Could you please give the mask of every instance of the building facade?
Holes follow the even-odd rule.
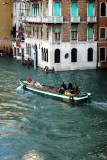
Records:
[[[51,69],[54,67],[56,71],[68,70],[83,69],[96,69],[97,65],[97,39],[98,41],[97,32],[98,27],[97,23],[98,11],[97,12],[98,6],[98,0],[59,0],[61,1],[55,0],[27,0],[23,2],[14,2],[17,3],[24,3],[24,11],[23,8],[24,16],[22,16],[22,25],[24,28],[24,35],[25,41],[24,39],[23,45],[20,43],[19,47],[14,45],[13,44],[13,48],[20,48],[20,54],[15,53],[18,56],[22,55],[22,50],[25,57],[32,58],[36,57],[36,64],[43,68],[47,66]],[[21,11],[21,6],[20,9]]]
[[[3,51],[7,53],[7,54],[12,52],[12,41],[11,43],[12,37],[12,23],[13,13],[12,4],[12,0],[0,0],[0,51],[3,52]]]
[[[107,68],[107,0],[99,0],[99,7],[98,22],[98,30],[99,28],[98,33],[98,68]]]

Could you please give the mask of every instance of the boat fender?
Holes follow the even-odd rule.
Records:
[[[73,96],[70,96],[69,100],[70,98],[70,102],[73,102],[74,101]]]
[[[26,85],[27,84],[23,85],[23,89],[26,90],[27,88],[26,89]]]

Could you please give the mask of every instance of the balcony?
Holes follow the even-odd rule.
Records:
[[[87,22],[90,23],[96,23],[97,21],[96,20],[96,16],[87,16]]]
[[[71,23],[80,23],[80,16],[71,16]]]
[[[26,19],[27,22],[34,23],[41,23],[42,21],[42,17],[39,16],[33,17],[34,16],[30,17],[32,16],[27,16]]]
[[[46,17],[37,16],[33,17],[35,16],[28,16],[24,17],[23,15],[22,20],[23,22],[36,23],[63,23],[63,16],[44,16]]]
[[[47,17],[42,17],[42,23],[63,23],[63,16],[45,16]]]

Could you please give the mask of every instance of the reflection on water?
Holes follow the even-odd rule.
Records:
[[[66,160],[103,160],[107,159],[107,153],[106,155],[107,147],[107,105],[107,70],[94,70],[80,71],[58,72],[48,74],[44,73],[42,69],[38,68],[35,72],[32,68],[28,69],[27,67],[21,65],[19,61],[2,58],[0,58],[0,160]],[[84,92],[88,92],[92,93],[92,103],[90,104],[73,105],[68,103],[57,101],[45,96],[42,96],[25,91],[23,89],[19,84],[19,78],[27,78],[32,77],[36,81],[38,81],[43,84],[48,84],[52,86],[59,87],[63,80],[66,84],[69,79],[72,83],[76,82],[79,86],[80,90]]]

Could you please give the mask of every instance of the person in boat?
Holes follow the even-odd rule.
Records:
[[[58,93],[63,93],[64,91],[65,89],[66,91],[66,85],[62,80],[62,85],[60,86],[58,90],[60,92]]]
[[[79,88],[75,82],[74,84],[74,93],[77,94],[79,93]]]
[[[72,85],[68,80],[68,84],[67,89],[72,90],[73,88],[72,89]]]
[[[28,78],[27,81],[28,82],[30,83],[34,81],[30,78]]]
[[[66,84],[62,81],[61,89],[62,87],[65,91],[66,89]]]

